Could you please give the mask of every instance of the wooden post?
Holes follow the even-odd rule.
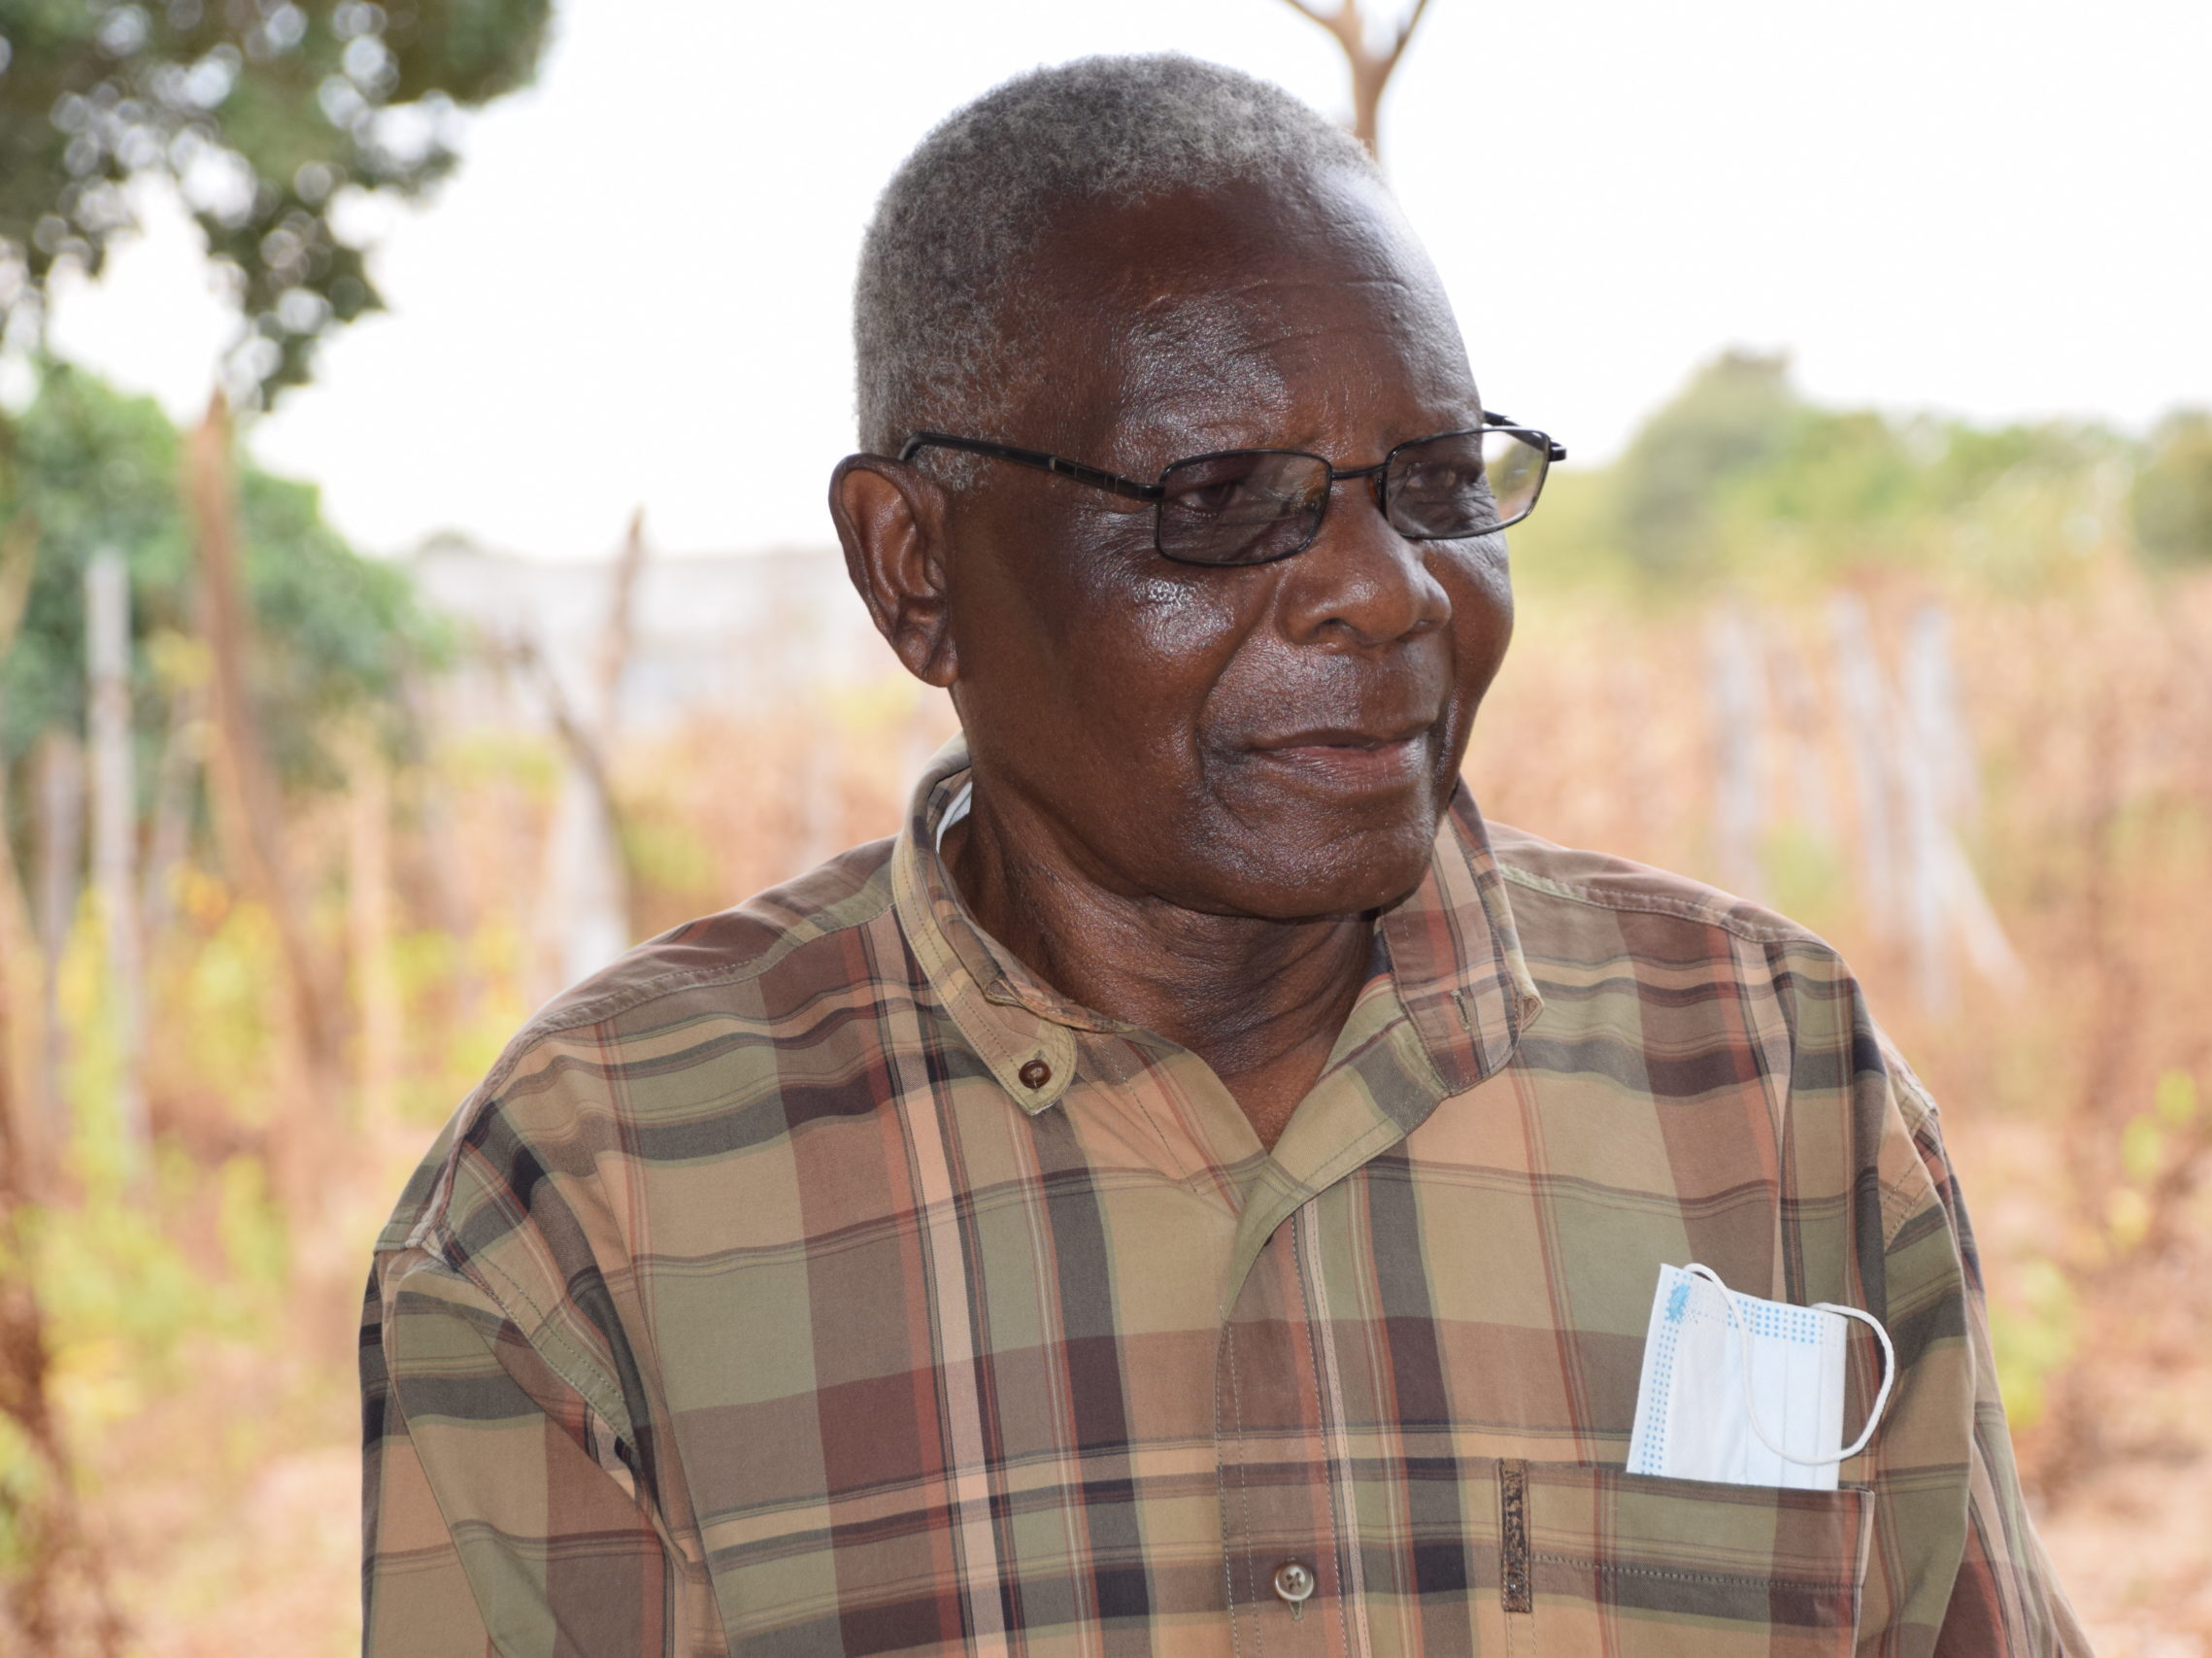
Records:
[[[1756,900],[1763,897],[1762,840],[1765,832],[1768,784],[1764,735],[1766,691],[1758,636],[1741,612],[1729,606],[1715,613],[1708,624],[1708,660],[1710,697],[1717,755],[1715,817],[1715,851],[1721,884],[1742,897]]]
[[[1909,953],[1918,996],[1927,1011],[1941,1015],[1959,1006],[1956,957],[1962,950],[1970,965],[2001,989],[2019,983],[2022,966],[1959,839],[1958,828],[1975,804],[1971,745],[1958,711],[1947,617],[1935,606],[1923,607],[1908,624],[1901,668],[1894,683],[1880,668],[1862,601],[1841,594],[1830,605],[1830,620],[1860,805],[1859,839],[1866,857],[1866,907],[1878,932],[1903,941]]]
[[[1915,855],[1916,879],[1929,901],[1924,978],[1939,1009],[1955,1000],[1950,961],[1956,947],[1988,981],[2002,988],[2018,984],[2024,971],[1961,843],[1961,830],[1971,826],[1980,804],[1971,740],[1960,708],[1949,614],[1932,602],[1920,608],[1908,622],[1901,675],[1907,739],[1901,743],[1914,786],[1908,821],[1916,839],[1926,843]]]
[[[115,1104],[126,1173],[135,1178],[149,1169],[150,1141],[143,1070],[143,968],[136,878],[137,826],[132,722],[130,592],[122,556],[111,549],[95,554],[84,574],[92,824],[91,851],[92,886],[105,942],[105,1012],[117,1063]]]
[[[633,646],[636,593],[647,555],[642,507],[633,513],[614,572],[590,692],[594,705],[580,711],[571,704],[554,666],[542,649],[529,650],[550,718],[565,751],[565,765],[547,844],[545,873],[546,948],[539,959],[553,962],[551,992],[556,992],[608,964],[634,941],[626,869],[621,850],[620,816],[609,771],[620,726],[620,691]]]
[[[43,1128],[47,1143],[57,1151],[69,1143],[72,1122],[66,1086],[69,1046],[60,1012],[59,984],[62,962],[74,931],[81,886],[84,841],[84,769],[82,744],[72,731],[51,728],[40,739],[33,756],[34,789],[33,914],[44,970],[41,1021],[42,1103],[46,1116]]]
[[[1897,798],[1902,878],[1899,891],[1902,930],[1909,946],[1916,988],[1924,1012],[1946,1017],[1958,1011],[1958,987],[1949,946],[1955,869],[1946,856],[1949,837],[1935,759],[1925,739],[1925,727],[1908,701],[1893,724],[1891,749]],[[1909,670],[1903,677],[1908,689],[1914,681]]]
[[[1820,739],[1822,722],[1819,696],[1794,628],[1778,633],[1768,657],[1783,757],[1777,767],[1788,775],[1792,798],[1791,813],[1798,825],[1823,848],[1834,848],[1839,840],[1833,802]]]
[[[1894,935],[1898,924],[1896,829],[1891,761],[1892,745],[1886,694],[1864,602],[1855,594],[1839,593],[1829,603],[1829,621],[1857,807],[1857,838],[1861,854],[1865,910],[1878,935]]]

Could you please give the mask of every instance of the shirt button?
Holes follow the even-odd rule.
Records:
[[[1277,1596],[1295,1610],[1314,1593],[1316,1582],[1314,1574],[1303,1563],[1290,1561],[1278,1566],[1273,1575],[1272,1586]]]
[[[1019,1079],[1026,1087],[1033,1090],[1044,1088],[1052,1079],[1053,1072],[1049,1065],[1041,1059],[1032,1059],[1022,1066],[1018,1073]]]

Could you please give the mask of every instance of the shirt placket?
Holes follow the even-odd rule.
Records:
[[[1277,1228],[1244,1278],[1223,1326],[1217,1363],[1217,1427],[1228,1606],[1239,1653],[1339,1655],[1365,1652],[1346,1492],[1332,1439],[1341,1427],[1330,1382],[1324,1312],[1314,1303],[1322,1282],[1306,1258],[1316,1245],[1311,1202]]]

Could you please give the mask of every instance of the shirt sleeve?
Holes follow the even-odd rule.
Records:
[[[385,1260],[370,1284],[360,1344],[364,1415],[364,1655],[373,1658],[696,1658],[726,1653],[705,1572],[686,1559],[645,1500],[620,1436],[529,1342],[506,1310],[465,1274],[418,1247]]]
[[[1907,1498],[1902,1490],[1914,1483],[1910,1445],[1931,1416],[1962,1416],[1966,1449],[1963,1546],[1946,1594],[1899,1594],[1901,1616],[1885,1631],[1862,1628],[1861,1651],[1930,1651],[1943,1658],[2087,1658],[2092,1650],[2037,1537],[2022,1496],[1997,1381],[1979,1259],[1964,1202],[1943,1144],[1936,1107],[1908,1068],[1891,1054],[1891,1089],[1912,1145],[1910,1167],[1887,1185],[1886,1266],[1901,1375],[1897,1404],[1904,1411],[1889,1469],[1901,1526],[1928,1504],[1932,1492]],[[1953,1517],[1959,1498],[1957,1483],[1945,1481]],[[1894,1569],[1910,1549],[1889,1551]],[[1942,1530],[1957,1536],[1955,1517]]]

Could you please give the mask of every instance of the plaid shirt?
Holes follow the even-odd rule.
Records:
[[[389,1658],[877,1653],[1214,1654],[2074,1653],[2087,1650],[2025,1516],[1994,1384],[1972,1244],[1929,1100],[1874,1028],[1858,986],[1828,947],[1783,920],[1684,880],[1486,825],[1462,791],[1420,890],[1377,923],[1371,973],[1321,1077],[1269,1153],[1216,1075],[1189,1051],[1058,998],[973,925],[932,849],[966,761],[955,745],[923,780],[907,832],[645,946],[533,1019],[431,1150],[379,1243],[364,1320],[366,1650]],[[1762,1298],[1863,1305],[1887,1322],[1901,1371],[1883,1428],[1833,1492],[1694,1483],[1623,1472],[1658,1264],[1696,1259]],[[1878,1362],[1855,1334],[1847,1419],[1862,1418]]]

